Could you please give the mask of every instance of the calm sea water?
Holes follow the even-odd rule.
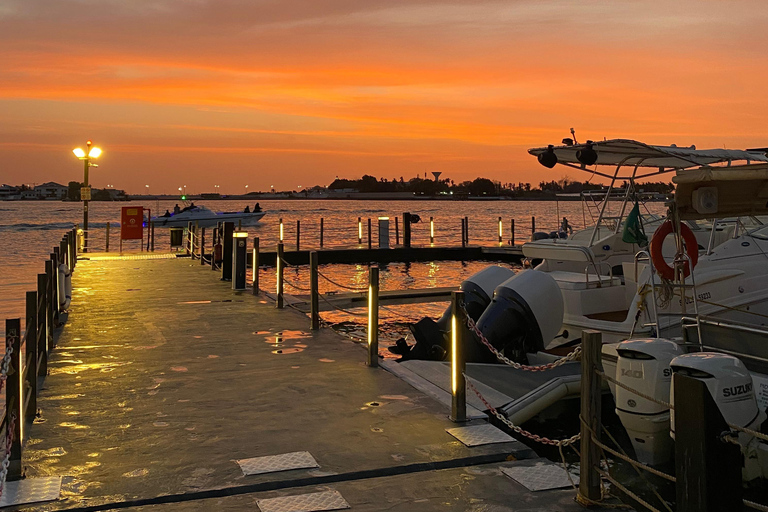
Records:
[[[258,225],[246,227],[250,236],[260,236],[261,247],[272,248],[278,239],[278,222],[281,217],[284,223],[286,250],[294,249],[296,242],[296,220],[301,222],[301,245],[302,249],[319,247],[319,223],[324,218],[324,247],[356,246],[358,241],[358,216],[364,221],[363,245],[367,246],[367,219],[372,218],[374,244],[377,244],[377,217],[390,216],[391,244],[395,242],[394,218],[407,211],[418,214],[423,221],[412,227],[412,244],[427,246],[430,242],[429,217],[435,218],[435,245],[455,246],[460,244],[461,217],[469,217],[470,244],[498,245],[498,218],[502,218],[504,244],[509,242],[511,218],[516,222],[516,240],[521,243],[530,237],[532,216],[536,217],[537,231],[554,231],[564,215],[576,230],[592,223],[589,213],[579,201],[441,201],[423,200],[401,201],[305,200],[258,200],[267,214]],[[44,262],[65,231],[82,221],[82,204],[63,202],[7,202],[0,202],[0,239],[6,249],[5,257],[0,258],[0,330],[4,330],[4,318],[24,317],[24,298],[26,290],[36,290],[36,274],[44,272]],[[454,285],[486,266],[486,262],[433,262],[414,264],[390,264],[381,270],[382,290]],[[104,250],[106,243],[106,225],[111,222],[110,250],[115,251],[119,245],[120,207],[130,205],[141,205],[152,210],[153,215],[172,209],[176,201],[143,200],[129,203],[95,202],[90,203],[90,245],[93,250]],[[367,281],[367,265],[332,265],[321,269],[329,277],[348,286],[363,286]],[[253,208],[255,201],[200,201],[214,211],[241,211],[248,205]],[[298,286],[307,286],[306,269],[287,269],[286,278]],[[155,251],[169,251],[168,231],[156,229]],[[406,309],[393,308],[386,321],[408,320]],[[341,314],[326,314],[324,318],[331,323],[348,322],[350,318]],[[442,303],[420,309],[421,313],[438,315],[444,307]],[[271,271],[262,269],[263,289],[275,282]],[[131,241],[124,244],[125,250],[139,250],[139,242]],[[657,214],[663,211],[662,203],[650,203],[649,208]]]

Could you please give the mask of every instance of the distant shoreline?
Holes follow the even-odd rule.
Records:
[[[232,195],[217,197],[203,197],[199,195],[188,195],[186,201],[250,201],[273,200],[301,200],[336,201],[342,200],[365,201],[455,201],[463,202],[468,201],[474,202],[495,201],[559,201],[566,202],[583,200],[578,196],[555,197],[551,196],[531,197],[507,197],[499,196],[477,197],[450,197],[428,196],[416,196],[410,197],[378,195],[374,197],[368,196],[362,196],[350,194],[344,197],[308,197],[267,194],[263,195]],[[121,202],[151,200],[183,201],[178,195],[128,195],[125,200],[93,200],[89,202]],[[78,203],[82,201],[39,199],[9,200],[5,199],[0,202],[57,202]],[[646,201],[661,202],[668,200],[668,198],[647,198]]]

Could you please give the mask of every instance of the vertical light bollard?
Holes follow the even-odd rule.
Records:
[[[599,331],[591,330],[582,330],[581,379],[581,403],[580,478],[579,489],[576,499],[577,503],[586,505],[601,498],[601,489],[600,476],[596,470],[600,462],[600,449],[592,440],[593,432],[599,433],[601,429],[601,414],[602,384],[600,376],[596,374],[596,370],[602,371],[601,353],[602,343],[602,335]]]
[[[283,290],[284,288],[283,278],[284,266],[283,258],[284,254],[284,243],[277,243],[276,260],[276,307],[283,310],[284,304]]]
[[[358,245],[362,245],[362,238],[363,234],[362,221],[361,217],[358,217]]]
[[[464,374],[466,365],[463,347],[464,341],[463,336],[467,318],[464,306],[464,291],[453,291],[451,299],[451,389],[452,393],[451,420],[455,422],[463,422],[467,420],[466,411],[466,384]]]
[[[232,287],[233,291],[244,291],[246,288],[246,269],[247,247],[247,241],[248,233],[243,231],[237,231],[232,234],[233,239],[232,262]]]
[[[200,230],[198,221],[195,221],[193,238],[194,242],[193,249],[193,254],[194,252],[194,247],[196,244],[198,251],[198,258],[199,256],[202,260],[202,248],[200,244],[200,238],[199,234]]]
[[[433,245],[434,245],[434,221],[433,217],[430,217],[430,244]]]
[[[498,217],[498,239],[499,245],[503,245],[503,230],[502,217]]]
[[[320,326],[319,303],[318,265],[318,253],[315,251],[311,251],[309,260],[310,262],[310,323],[311,330],[319,330]]]
[[[370,267],[369,272],[368,307],[368,332],[367,334],[368,342],[367,366],[371,367],[378,367],[378,334],[379,278],[379,267],[374,265]]]
[[[253,295],[259,295],[259,248],[260,240],[258,236],[253,239],[252,260],[252,273],[253,291]]]
[[[284,228],[283,219],[279,217],[279,241],[281,244],[284,240]]]

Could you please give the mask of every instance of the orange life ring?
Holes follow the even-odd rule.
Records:
[[[674,270],[665,260],[662,254],[662,247],[664,240],[669,234],[673,232],[673,225],[670,220],[666,220],[656,231],[653,236],[650,245],[650,255],[654,266],[661,277],[667,280],[674,280]],[[686,262],[683,271],[685,277],[690,276],[691,268],[696,266],[698,258],[698,243],[691,229],[685,224],[681,223],[681,232],[685,245],[685,249],[691,265]]]

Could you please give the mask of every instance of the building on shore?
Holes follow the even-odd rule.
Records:
[[[38,199],[53,200],[62,200],[66,198],[69,190],[68,186],[59,184],[54,182],[48,182],[43,184],[35,186],[34,190]]]

